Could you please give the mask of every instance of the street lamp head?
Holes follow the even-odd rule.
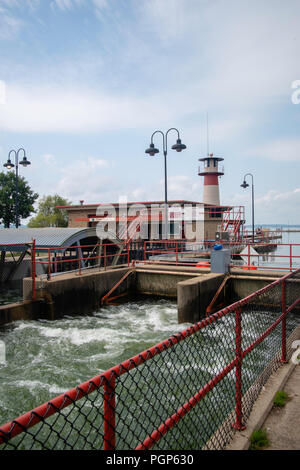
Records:
[[[31,162],[27,160],[27,158],[28,157],[24,156],[22,161],[20,161],[20,165],[22,165],[26,167],[27,166],[31,164]]]
[[[145,152],[146,153],[150,155],[150,156],[154,156],[155,154],[159,153],[159,150],[156,148],[155,147],[153,143],[151,143],[149,147]]]
[[[12,169],[15,165],[12,163],[10,159],[8,159],[6,163],[5,162],[4,167],[8,169]]]
[[[249,187],[249,183],[248,185],[245,180],[244,180],[242,184],[241,185],[242,188],[247,189],[245,188]]]
[[[186,149],[186,145],[184,144],[182,144],[181,139],[177,139],[176,145],[175,143],[172,147],[172,149],[178,151],[176,152],[180,152],[185,149]]]

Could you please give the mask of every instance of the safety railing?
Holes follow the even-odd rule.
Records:
[[[86,269],[93,268],[101,268],[106,271],[109,266],[113,265],[114,261],[121,262],[129,266],[131,254],[134,246],[134,242],[128,243],[113,243],[101,244],[70,246],[46,248],[38,248],[38,257],[35,252],[34,264],[35,268],[39,265],[44,267],[43,271],[47,274],[48,281],[52,279],[53,274],[61,274],[65,272],[76,271],[80,276]]]
[[[290,358],[293,335],[300,319],[294,313],[300,304],[299,281],[300,269],[285,276],[260,290],[182,331],[139,354],[0,427],[0,448],[7,449],[134,449],[138,450],[157,449],[178,450],[223,448],[229,442],[235,431],[244,429],[252,407],[261,389],[273,371]]]
[[[254,269],[291,271],[300,267],[300,244],[290,244],[280,243],[279,245],[275,244],[275,248],[279,249],[279,253],[270,250],[270,243],[249,243],[220,241],[224,248],[230,248],[232,258],[231,267],[236,267],[246,269]],[[164,260],[170,263],[180,265],[185,264],[194,265],[201,264],[201,258],[206,260],[210,257],[210,253],[216,243],[215,241],[207,241],[191,243],[180,240],[169,241],[164,244],[160,241],[144,241],[144,262],[152,258],[153,262],[162,262],[164,257],[169,256]],[[241,256],[246,260],[244,264],[235,262]],[[191,260],[187,261],[189,256],[195,258],[195,261]],[[194,250],[189,249],[193,244]]]
[[[271,243],[247,243],[246,245],[242,245],[244,249],[243,256],[247,261],[245,268],[255,265],[257,269],[291,271],[298,268],[300,265],[300,244],[290,244],[282,243],[274,245],[275,251],[268,251]],[[233,258],[232,267],[242,267],[237,264],[236,265]],[[235,258],[239,257],[239,253],[232,253]],[[278,250],[278,253],[274,252]]]

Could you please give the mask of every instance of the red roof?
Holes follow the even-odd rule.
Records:
[[[67,209],[70,208],[78,208],[91,207],[106,206],[110,205],[114,206],[125,205],[141,204],[145,205],[154,204],[163,204],[166,202],[164,201],[141,201],[137,202],[117,203],[86,204],[70,205],[61,206],[57,206],[55,207]],[[204,204],[198,201],[176,200],[172,200],[167,202],[169,203],[167,204],[176,204],[174,203],[183,204]]]

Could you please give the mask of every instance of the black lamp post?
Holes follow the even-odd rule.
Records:
[[[7,161],[4,165],[5,168],[10,169],[14,168],[15,166],[16,182],[16,190],[15,211],[15,223],[17,229],[19,226],[18,202],[18,166],[19,164],[25,167],[31,164],[31,162],[27,160],[25,149],[21,148],[18,151],[12,150],[9,152]],[[13,163],[12,162],[10,157],[13,152],[15,155],[15,164]],[[19,163],[19,154],[22,150],[23,154],[23,158]]]
[[[169,132],[173,130],[177,132],[177,139],[176,144],[172,145],[172,149],[178,151],[176,152],[180,152],[185,149],[186,149],[186,145],[182,144],[180,137],[179,131],[175,128],[171,128],[164,134],[161,130],[157,130],[152,134],[151,138],[151,142],[149,148],[144,152],[151,156],[155,156],[160,151],[154,146],[153,139],[154,135],[158,133],[162,135],[163,141],[164,166],[165,184],[165,208],[164,212],[165,224],[165,238],[168,239],[168,207],[167,184],[167,160],[168,140],[168,136]]]
[[[252,174],[250,173],[249,173],[244,176],[244,180],[242,184],[241,183],[241,187],[245,189],[250,186],[246,182],[246,178],[247,176],[251,176],[252,182],[252,240],[253,244],[255,240],[254,225],[254,179]]]

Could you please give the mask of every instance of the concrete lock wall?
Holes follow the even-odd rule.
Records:
[[[230,277],[228,282],[229,286],[229,294],[232,302],[244,298],[277,280],[284,275],[282,272],[277,272],[273,271],[271,272],[263,271],[250,274],[241,273],[236,270]],[[300,279],[292,279],[294,278],[286,280],[286,291],[287,305],[290,305],[300,297]],[[281,288],[279,285],[274,291],[272,290],[264,295],[264,302],[274,302],[275,291],[277,291],[277,297]]]
[[[166,297],[177,298],[177,287],[178,283],[189,278],[194,277],[194,274],[184,273],[174,271],[136,270],[136,283],[135,285],[136,293],[140,294],[157,296]]]
[[[67,314],[88,314],[100,307],[100,299],[129,271],[129,267],[99,272],[90,272],[82,274],[62,274],[49,280],[36,278],[36,299],[42,301],[49,318],[54,319]],[[220,277],[221,281],[224,275],[211,275],[204,270],[187,267],[185,271],[180,267],[173,267],[167,266],[161,267],[151,267],[137,269],[114,291],[113,296],[127,292],[139,294],[174,298],[178,298],[178,287],[183,281],[191,280],[197,276],[196,280],[203,276],[209,277],[201,283],[201,292],[197,288],[197,296],[201,295],[203,299],[199,313],[204,312],[214,293],[215,283],[210,280]],[[23,280],[23,300],[32,300],[32,279],[28,278]],[[184,314],[181,303],[181,315],[185,320],[192,322],[195,314],[198,321],[198,310],[194,315],[192,305],[187,301],[186,307],[190,314]]]
[[[88,272],[80,275],[76,274],[64,274],[53,278],[49,281],[36,279],[36,300],[42,300],[48,307],[48,312],[50,319],[58,318],[64,315],[76,315],[87,314],[99,308],[101,299],[129,270],[129,268],[120,268],[111,270],[104,272]],[[134,273],[125,279],[112,295],[115,296],[130,291],[135,282]],[[32,280],[28,278],[23,280],[23,299],[28,300],[32,298]]]
[[[34,302],[29,300],[25,301],[6,305],[0,306],[0,326],[16,321],[23,320],[29,320],[48,319],[47,311],[43,302],[39,301]]]
[[[178,320],[178,323],[194,323],[205,317],[206,309],[210,303],[221,284],[224,278],[224,274],[208,274],[180,282],[177,287]]]

